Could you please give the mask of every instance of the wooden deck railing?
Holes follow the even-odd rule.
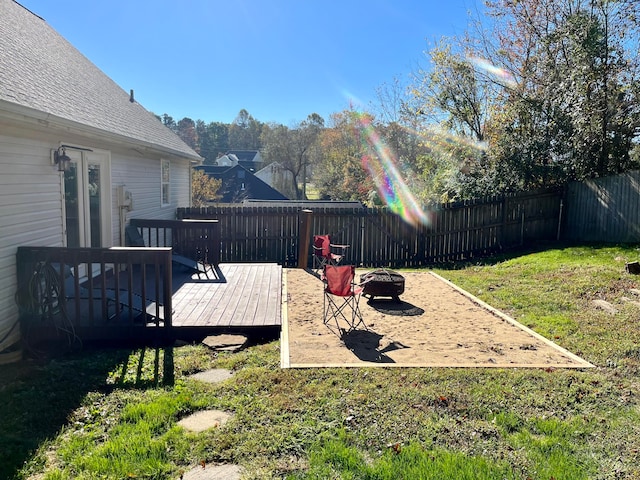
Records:
[[[193,220],[189,219],[175,220],[131,219],[130,225],[138,228],[144,240],[145,246],[156,247],[172,247],[175,253],[208,265],[218,265],[220,261],[220,228],[218,220]]]
[[[90,248],[28,247],[18,247],[17,256],[18,302],[20,313],[23,339],[26,343],[66,336],[70,340],[93,340],[158,338],[169,334],[172,322],[172,265],[170,248]]]

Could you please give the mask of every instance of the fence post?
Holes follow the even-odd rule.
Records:
[[[308,265],[308,257],[311,229],[312,211],[304,208],[301,212],[300,228],[299,235],[298,264],[298,268],[306,269]]]

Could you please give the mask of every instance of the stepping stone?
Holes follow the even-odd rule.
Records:
[[[627,297],[621,297],[621,301],[622,301],[626,303],[630,303],[637,306],[640,306],[640,302]]]
[[[611,314],[615,314],[618,312],[616,308],[610,303],[604,300],[594,300],[593,303],[596,308],[599,308]]]
[[[231,418],[232,414],[217,410],[203,410],[205,411],[200,411],[186,417],[179,421],[178,424],[187,430],[194,432],[201,432],[213,428],[219,427],[226,423]]]
[[[181,476],[181,480],[240,480],[241,468],[235,465],[205,465],[205,467],[200,466],[196,467],[191,470],[186,472]]]
[[[210,369],[210,370],[199,372],[188,377],[189,378],[193,379],[207,383],[216,383],[221,382],[230,378],[234,375],[230,370],[224,369]]]
[[[637,275],[640,274],[640,263],[636,261],[627,263],[626,264],[625,268],[628,273]]]
[[[215,350],[222,351],[229,351],[234,352],[239,350],[247,343],[247,337],[240,335],[234,335],[225,334],[221,335],[216,335],[207,337],[203,340],[203,344]]]

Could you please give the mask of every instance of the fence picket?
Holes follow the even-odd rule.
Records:
[[[468,259],[519,246],[523,243],[557,239],[561,191],[542,191],[527,194],[490,198],[483,201],[464,202],[434,206],[426,213],[430,221],[423,225],[410,225],[386,208],[373,208],[305,207],[312,209],[312,234],[330,234],[334,243],[350,245],[346,259],[349,263],[370,267],[412,267]],[[218,219],[221,233],[221,262],[233,263],[248,262],[276,262],[286,266],[297,266],[301,207],[284,206],[270,207],[220,204],[205,208],[182,208],[178,210],[178,218]]]

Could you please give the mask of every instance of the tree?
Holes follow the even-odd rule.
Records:
[[[493,95],[493,84],[477,73],[464,51],[453,51],[452,44],[444,39],[429,51],[432,64],[431,70],[427,72],[423,70],[418,71],[418,79],[420,84],[413,88],[414,102],[417,114],[431,118],[433,124],[440,125],[455,134],[481,142],[485,140],[485,130],[489,104]]]
[[[177,127],[176,124],[175,120],[170,116],[168,114],[164,113],[161,118],[162,123],[167,127],[173,131],[176,132]]]
[[[176,126],[176,132],[181,139],[194,150],[198,151],[198,139],[195,122],[191,118],[186,117],[180,120],[179,120]]]
[[[416,162],[416,158],[423,152],[420,137],[418,133],[423,120],[420,116],[415,115],[415,109],[411,104],[412,98],[408,93],[409,89],[396,78],[392,84],[384,84],[376,90],[377,103],[373,105],[376,121],[376,127],[381,136],[392,150],[397,158],[398,163],[404,168],[413,168]]]
[[[451,187],[451,179],[459,169],[458,162],[451,160],[456,157],[468,159],[473,157],[469,152],[460,152],[461,146],[444,140],[452,135],[443,135],[441,131],[426,124],[428,117],[423,97],[415,96],[410,87],[406,87],[396,78],[392,84],[384,84],[377,89],[377,103],[373,106],[379,114],[375,127],[386,144],[391,150],[395,164],[402,175],[402,179],[411,193],[423,205],[456,199],[456,192]]]
[[[229,146],[231,149],[246,150],[257,150],[261,148],[261,136],[262,124],[256,120],[249,114],[247,110],[241,109],[234,121],[229,128]]]
[[[290,184],[283,194],[295,199],[303,199],[307,196],[305,190],[307,169],[314,157],[316,141],[324,126],[324,120],[316,113],[309,115],[303,122],[291,128],[278,124],[266,125],[263,130],[262,141],[264,147],[262,153],[266,163],[278,162],[284,171],[289,172]]]
[[[486,2],[494,29],[490,32],[481,28],[447,45],[440,44],[430,52],[435,66],[430,72],[420,70],[413,94],[419,105],[415,112],[434,114],[435,121],[465,142],[482,141],[490,148],[474,156],[464,175],[456,174],[455,189],[462,196],[562,185],[568,181],[621,172],[637,165],[630,154],[638,133],[638,62],[637,58],[639,2],[607,0],[495,0]]]
[[[301,198],[307,198],[307,194],[306,187],[308,178],[312,175],[312,171],[313,165],[317,164],[322,156],[318,146],[318,140],[320,135],[324,128],[325,124],[324,120],[318,113],[311,113],[298,127],[300,145],[308,145],[303,165],[302,174],[302,193]]]
[[[496,61],[508,66],[517,80],[517,87],[505,102],[506,121],[496,125],[496,132],[499,136],[501,155],[512,163],[511,171],[517,168],[515,163],[528,165],[524,183],[541,186],[622,172],[634,166],[629,154],[638,131],[638,97],[632,86],[637,85],[639,72],[637,56],[638,16],[640,9],[639,3],[608,0],[529,0],[517,2],[501,0],[489,3],[489,11],[498,22],[496,33],[497,42],[487,51]],[[517,41],[510,35],[517,31],[523,40]]]
[[[196,123],[196,130],[199,143],[199,154],[205,159],[203,163],[206,165],[213,165],[218,157],[229,150],[229,125],[219,122],[213,122],[206,124],[199,119]]]
[[[210,177],[202,170],[192,170],[192,200],[191,205],[194,207],[204,207],[210,202],[214,201],[220,198],[218,192],[222,184],[221,180]]]
[[[352,110],[345,110],[332,115],[330,120],[331,126],[323,130],[319,139],[319,147],[322,154],[321,161],[313,168],[313,180],[321,198],[336,200],[356,200],[368,203],[375,192],[375,185],[362,164],[367,152],[362,140],[359,127],[359,113]]]

